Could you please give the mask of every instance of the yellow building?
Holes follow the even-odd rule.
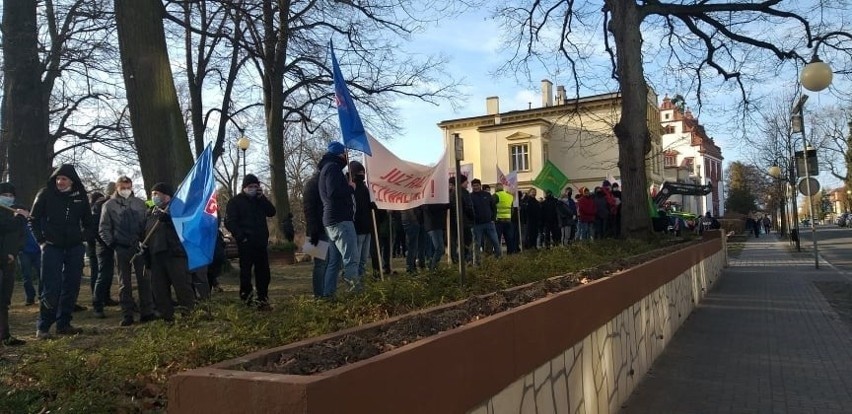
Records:
[[[619,93],[603,94],[567,101],[564,87],[558,85],[555,97],[552,91],[552,83],[548,80],[542,80],[542,107],[500,113],[498,96],[486,98],[486,115],[442,121],[437,125],[441,128],[449,149],[453,149],[453,134],[458,133],[464,141],[464,164],[472,164],[474,177],[485,183],[497,183],[497,165],[505,173],[517,170],[520,189],[532,187],[532,182],[548,160],[557,166],[568,178],[575,189],[581,186],[595,187],[608,177],[621,178],[618,166],[618,144],[613,128],[619,119],[621,98]],[[656,94],[649,88],[647,117],[652,143],[652,150],[646,160],[646,171],[649,182],[660,183],[663,179],[660,113]],[[450,150],[448,156],[452,165],[454,153]]]

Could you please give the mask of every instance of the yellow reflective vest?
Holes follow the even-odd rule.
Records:
[[[494,193],[497,198],[497,220],[504,219],[508,220],[511,219],[511,212],[513,201],[513,196],[504,190]]]

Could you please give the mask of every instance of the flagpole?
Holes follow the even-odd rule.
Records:
[[[381,247],[379,239],[376,214],[375,209],[373,209],[371,205],[370,207],[372,219],[373,231],[374,240],[376,245],[376,252],[379,265],[379,270],[380,278],[383,282],[385,280],[382,260]],[[368,176],[367,169],[366,154],[362,154],[362,158],[365,171],[365,176]],[[352,177],[351,171],[349,176]]]

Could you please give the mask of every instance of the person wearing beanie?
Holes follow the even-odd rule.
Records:
[[[231,199],[226,206],[225,226],[232,235],[238,246],[240,273],[240,299],[250,306],[255,306],[260,310],[270,310],[268,294],[268,288],[271,281],[268,253],[269,233],[267,223],[267,218],[275,216],[277,212],[275,207],[264,194],[257,177],[252,174],[247,174],[242,181],[242,191]],[[252,282],[252,272],[253,270],[256,288],[256,298]]]
[[[354,224],[355,208],[354,196],[356,184],[345,177],[343,170],[347,166],[345,148],[340,142],[331,142],[328,146],[328,150],[319,163],[319,189],[323,207],[323,226],[333,246],[338,249],[343,262],[344,274],[344,281],[350,291],[361,291],[361,280],[358,270],[358,264],[360,256],[357,241],[357,236]],[[328,266],[336,270],[339,264],[329,262]],[[333,289],[333,286],[325,285],[326,290]]]
[[[186,254],[168,211],[174,192],[173,187],[169,184],[161,182],[155,184],[151,189],[151,199],[155,205],[148,211],[146,218],[144,232],[140,234],[140,246],[145,264],[149,272],[154,304],[161,317],[167,322],[174,321],[175,307],[171,297],[173,288],[178,304],[184,313],[188,313],[195,306],[195,295],[193,289],[191,276],[189,272]]]
[[[84,264],[85,247],[82,242],[92,237],[95,230],[94,221],[87,193],[73,165],[63,164],[51,174],[46,184],[37,194],[31,210],[29,224],[35,238],[42,250],[42,270],[40,287],[40,312],[37,325],[36,337],[40,339],[50,338],[50,328],[56,323],[56,333],[60,335],[77,335],[83,331],[71,325],[72,315],[79,292]]]
[[[0,345],[11,346],[24,345],[24,341],[11,336],[9,322],[9,310],[15,282],[16,268],[15,259],[24,246],[25,238],[24,228],[27,214],[14,206],[15,196],[15,187],[9,182],[0,183],[0,203],[4,208],[0,209]]]
[[[96,318],[105,318],[104,309],[109,297],[109,283],[105,279],[112,280],[113,267],[117,267],[119,279],[119,294],[122,316],[121,326],[128,326],[134,324],[134,311],[137,307],[133,295],[132,277],[135,273],[138,296],[138,306],[141,322],[154,320],[153,299],[151,288],[150,276],[143,271],[144,262],[141,256],[134,255],[145,224],[147,209],[143,200],[134,196],[132,180],[126,176],[121,176],[116,181],[116,191],[102,206],[102,212],[99,222],[99,242],[104,245],[104,249],[113,252],[112,257],[107,257],[109,269],[102,269],[101,275],[106,276],[98,280],[93,300],[94,314]]]
[[[358,273],[361,278],[366,274],[366,269],[367,263],[370,258],[370,241],[373,229],[372,212],[375,208],[375,204],[371,200],[369,190],[366,183],[366,170],[362,163],[358,161],[351,161],[349,164],[349,174],[355,184],[354,194],[355,206],[355,211],[354,224],[356,232],[359,255],[356,259],[358,262]]]

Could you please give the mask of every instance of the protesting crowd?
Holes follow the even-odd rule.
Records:
[[[225,257],[221,230],[211,252],[212,260],[193,267],[185,249],[185,240],[169,211],[176,192],[169,182],[151,185],[149,202],[134,195],[132,180],[122,175],[106,189],[109,194],[88,193],[72,165],[62,165],[54,171],[37,195],[31,209],[16,203],[13,184],[0,183],[0,245],[3,255],[0,313],[0,339],[5,346],[22,344],[9,333],[8,313],[17,265],[23,277],[27,305],[39,304],[36,338],[50,338],[55,324],[55,335],[75,335],[82,331],[71,324],[74,312],[86,309],[78,304],[85,254],[89,260],[93,316],[107,319],[106,307],[118,306],[121,327],[160,319],[173,322],[176,313],[185,314],[218,289],[218,279]],[[528,250],[568,245],[573,242],[620,237],[621,193],[618,184],[606,180],[592,190],[581,186],[577,194],[568,186],[558,196],[547,190],[541,198],[535,188],[516,193],[498,183],[493,191],[479,179],[449,178],[447,203],[426,203],[400,211],[380,210],[373,201],[362,162],[348,160],[344,144],[332,141],[302,193],[307,243],[323,252],[314,256],[312,283],[315,297],[334,298],[339,278],[347,291],[360,292],[369,265],[375,275],[392,273],[391,256],[404,256],[406,273],[438,268],[442,261],[480,265],[484,256],[498,258]],[[269,296],[270,272],[268,253],[269,234],[267,218],[276,216],[276,208],[265,196],[256,175],[245,175],[240,192],[227,202],[223,224],[236,243],[239,256],[240,277],[239,298],[259,310],[270,310]],[[117,274],[118,300],[111,299],[112,281]],[[461,187],[456,199],[456,185]]]

